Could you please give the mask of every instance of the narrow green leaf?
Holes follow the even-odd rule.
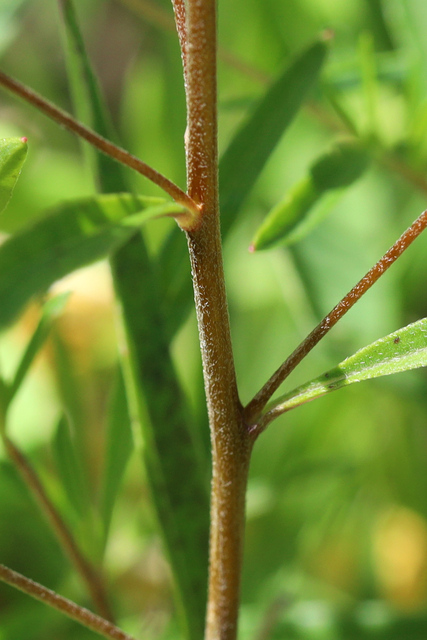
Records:
[[[286,238],[305,217],[321,195],[315,187],[310,176],[307,176],[295,185],[289,192],[284,200],[274,207],[266,217],[258,229],[249,248],[250,252],[266,249],[272,246],[286,242]]]
[[[321,376],[295,389],[272,403],[266,410],[270,415],[276,416],[314,399],[353,383],[427,366],[427,317],[397,331],[361,349],[338,365]]]
[[[33,296],[43,293],[57,280],[77,269],[105,257],[113,252],[135,233],[141,222],[139,217],[133,226],[124,225],[126,217],[144,210],[147,215],[144,220],[159,216],[159,206],[163,207],[165,201],[161,199],[137,197],[127,194],[117,194],[93,197],[61,204],[46,217],[27,227],[0,246],[0,329],[14,320]],[[162,215],[166,215],[167,207],[161,209]],[[176,205],[171,202],[172,212],[176,210]]]
[[[299,55],[270,88],[260,101],[253,112],[237,133],[221,158],[220,169],[220,199],[223,230],[228,229],[275,147],[294,118],[318,79],[329,48],[329,38],[322,38]]]
[[[104,100],[85,48],[85,44],[80,30],[74,4],[71,0],[60,0],[64,19],[67,69],[70,87],[73,95],[73,99],[77,113],[81,120],[90,123],[99,134],[108,139],[115,139],[113,129]],[[90,160],[95,154],[94,168],[100,183],[102,192],[107,193],[125,191],[129,190],[123,177],[123,169],[118,163],[108,156],[94,150],[83,140],[82,145]]]
[[[22,384],[35,358],[42,347],[48,335],[53,322],[61,313],[64,308],[70,294],[66,293],[53,297],[44,304],[41,317],[36,329],[31,338],[24,353],[8,391],[8,403],[10,403]]]
[[[59,421],[54,438],[53,437],[52,447],[58,473],[61,479],[62,486],[70,504],[80,518],[86,518],[90,508],[89,495],[84,478],[83,470],[78,458],[70,424],[64,415]]]
[[[122,361],[126,374],[126,388],[131,402],[132,418],[142,426],[144,441],[144,456],[147,473],[161,529],[177,587],[176,592],[187,637],[192,640],[202,638],[206,606],[209,521],[209,500],[204,471],[192,439],[191,421],[188,415],[187,401],[176,376],[169,348],[171,337],[170,326],[164,323],[180,312],[170,303],[164,308],[157,275],[160,266],[150,259],[142,236],[138,234],[132,236],[110,260],[117,297],[121,305],[129,357],[122,352]],[[102,97],[88,59],[78,25],[72,0],[63,0],[68,37],[71,41],[70,53],[78,57],[76,66],[80,68],[80,74],[74,74],[74,82],[80,84],[79,93],[88,96],[93,127],[104,136],[111,137],[111,129]],[[120,165],[97,153],[97,172],[102,192],[127,190]],[[175,286],[174,275],[187,260],[184,234],[177,230],[179,255],[182,263],[175,262],[169,272],[171,287]],[[187,280],[191,292],[189,269]]]
[[[121,305],[129,359],[125,361],[125,374],[133,415],[141,427],[144,445],[143,454],[156,511],[176,582],[179,608],[186,625],[187,636],[193,640],[202,637],[206,604],[209,516],[209,494],[206,474],[192,436],[192,422],[186,399],[175,372],[169,349],[169,342],[160,305],[160,290],[154,273],[146,268],[148,257],[139,241],[139,237],[133,237],[114,257],[112,262],[115,287]]]
[[[13,190],[18,179],[27,154],[27,142],[25,138],[4,138],[0,140],[0,212],[5,209],[12,195]]]
[[[327,204],[323,208],[318,207],[315,215],[311,215],[314,205],[321,204],[326,192],[339,191],[349,186],[359,179],[368,166],[369,156],[366,150],[358,141],[350,140],[344,140],[334,145],[326,154],[322,154],[312,165],[309,170],[309,174],[293,187],[284,200],[274,207],[267,216],[257,231],[250,247],[251,251],[265,249],[278,244],[291,244],[299,240],[314,227],[316,222],[320,222],[331,209],[335,198],[328,198]]]
[[[230,143],[219,162],[219,190],[221,217],[221,233],[225,239],[240,209],[275,147],[293,120],[301,106],[318,79],[329,47],[328,38],[316,42],[297,57],[267,90]],[[159,259],[161,272],[160,282],[164,290],[165,305],[171,306],[174,310],[174,314],[169,314],[169,331],[175,333],[187,316],[193,298],[193,294],[189,279],[190,269],[185,243],[179,230],[174,230],[165,242]]]
[[[108,425],[106,437],[106,447],[105,466],[102,491],[101,504],[104,533],[104,543],[107,541],[114,505],[129,458],[133,449],[133,441],[130,418],[126,396],[126,390],[121,370],[119,370],[109,406],[108,417]]]

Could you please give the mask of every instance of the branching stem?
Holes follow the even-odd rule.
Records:
[[[97,149],[115,160],[136,171],[158,186],[171,196],[173,200],[189,209],[198,219],[200,212],[199,208],[193,200],[173,182],[135,156],[103,137],[84,125],[69,114],[56,106],[28,87],[0,71],[0,85],[14,94],[20,97],[59,124],[88,142]]]
[[[133,638],[111,623],[90,611],[59,595],[55,592],[39,584],[1,564],[0,565],[0,580],[20,590],[30,596],[48,605],[104,637],[110,640],[135,640]]]
[[[270,398],[289,375],[302,360],[332,328],[372,286],[415,240],[427,226],[427,211],[424,211],[383,256],[351,290],[313,330],[276,371],[248,405],[245,409],[245,414],[248,424],[253,424],[252,432],[257,435],[261,430],[256,424],[257,419]],[[266,421],[262,420],[262,430],[266,427]]]

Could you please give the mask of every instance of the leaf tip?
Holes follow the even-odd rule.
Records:
[[[28,142],[28,138],[24,136],[25,137],[21,137],[21,139],[20,139],[22,143],[26,144]]]
[[[254,243],[251,243],[248,248],[249,253],[254,253],[256,251],[256,247]]]

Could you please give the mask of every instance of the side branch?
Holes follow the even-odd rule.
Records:
[[[200,214],[199,206],[189,196],[170,180],[135,156],[101,136],[43,97],[28,87],[0,71],[0,85],[12,93],[20,97],[63,127],[74,133],[108,156],[136,171],[158,186],[171,196],[173,200],[189,209],[197,218]]]
[[[313,330],[276,371],[248,405],[245,409],[245,416],[248,423],[254,425],[251,431],[255,435],[257,431],[255,423],[263,409],[271,397],[282,383],[302,360],[330,330],[372,286],[415,240],[427,226],[427,211],[424,211],[393,245],[386,253],[351,290]]]
[[[0,580],[16,588],[30,596],[48,605],[104,637],[110,640],[134,640],[134,638],[124,632],[113,624],[71,601],[59,595],[55,592],[39,584],[1,564],[0,565]]]

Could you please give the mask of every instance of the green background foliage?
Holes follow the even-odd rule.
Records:
[[[219,100],[221,153],[273,78],[327,27],[336,33],[322,79],[271,156],[225,242],[225,264],[237,373],[243,402],[247,402],[296,345],[372,265],[426,206],[427,190],[417,189],[413,178],[427,169],[427,50],[424,35],[427,24],[427,8],[421,0],[350,0],[340,3],[318,0],[290,3],[279,0],[219,0]],[[257,441],[250,473],[241,630],[241,639],[305,639],[399,638],[424,640],[427,632],[427,402],[425,369],[360,384],[327,396],[283,416]],[[94,559],[104,552],[110,590],[122,626],[142,639],[177,638],[171,579],[143,467],[140,462],[141,434],[134,433],[134,445],[114,508],[105,486],[119,488],[111,455],[118,433],[107,414],[110,405],[126,425],[131,421],[116,381],[118,353],[117,316],[108,269],[103,262],[60,283],[56,290],[72,292],[66,310],[17,396],[10,418],[10,433],[30,457],[82,547]],[[138,18],[125,0],[76,2],[91,55],[122,144],[182,186],[186,183],[183,144],[185,109],[177,38],[142,14]],[[96,185],[75,138],[2,92],[0,137],[29,137],[28,158],[10,204],[0,219],[2,235],[21,229],[59,201],[94,195]],[[421,238],[299,367],[281,394],[331,368],[363,346],[427,315],[426,289],[426,238]],[[263,219],[336,139],[336,130],[355,133],[369,145],[374,160],[362,178],[349,188],[321,224],[295,246],[251,254],[246,250]],[[72,110],[60,40],[61,24],[54,0],[11,0],[0,5],[0,66],[68,110]],[[0,561],[86,605],[84,591],[9,462],[0,454]],[[96,636],[0,584],[0,640],[89,639]],[[209,476],[208,436],[194,312],[174,337],[172,355],[194,417],[194,438]],[[40,315],[34,304],[17,325],[1,335],[0,348],[1,373],[10,380]],[[78,508],[58,470],[70,440],[79,463],[79,483],[86,487],[88,503]],[[150,256],[158,254],[175,223],[166,219],[143,229]],[[140,176],[129,173],[126,177],[136,192],[146,195],[164,195]],[[189,270],[179,269],[164,296],[173,301],[181,278],[189,278]],[[225,60],[224,49],[246,63],[250,73],[244,73]],[[171,250],[164,267],[172,274],[174,254]],[[126,461],[130,431],[126,431],[122,454]],[[155,2],[172,16],[169,0]],[[396,168],[397,160],[409,169],[405,178]],[[61,419],[66,410],[73,438]],[[174,326],[175,316],[170,307],[167,320]]]

